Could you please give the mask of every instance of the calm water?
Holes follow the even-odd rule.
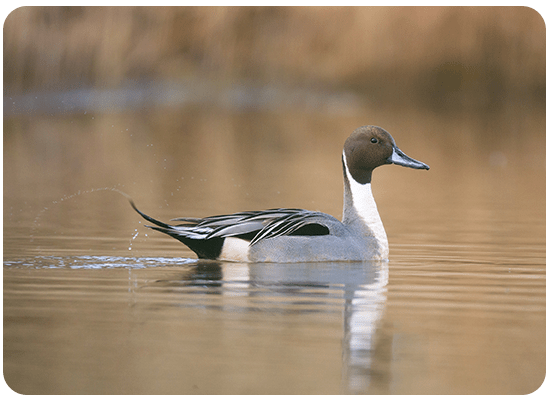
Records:
[[[4,118],[4,379],[14,391],[29,394],[325,394],[351,393],[390,394],[522,394],[536,390],[545,378],[545,113],[508,111],[492,116],[459,115],[441,116],[417,111],[361,109],[224,111],[218,108],[162,108],[134,113],[102,114],[84,111]],[[298,207],[319,210],[341,217],[342,197],[341,152],[343,141],[355,127],[366,124],[377,124],[391,132],[402,151],[432,166],[430,171],[416,171],[389,165],[374,172],[373,189],[390,243],[389,263],[253,264],[198,262],[191,251],[172,239],[146,229],[141,220],[115,188],[130,194],[144,212],[162,219],[277,207]]]

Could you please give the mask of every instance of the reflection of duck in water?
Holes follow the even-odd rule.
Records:
[[[262,262],[349,261],[387,259],[389,251],[387,237],[371,191],[371,178],[374,168],[386,164],[395,164],[416,169],[429,169],[428,165],[407,156],[396,145],[391,135],[380,127],[364,126],[355,130],[345,142],[342,158],[344,173],[344,206],[342,222],[327,214],[299,209],[272,209],[201,218],[180,218],[174,219],[185,223],[177,225],[169,225],[146,215],[137,209],[131,200],[132,207],[146,220],[156,225],[151,228],[170,235],[185,244],[201,258],[231,261]]]

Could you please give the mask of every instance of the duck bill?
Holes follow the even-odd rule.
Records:
[[[415,169],[424,169],[429,170],[429,166],[426,164],[412,158],[408,156],[398,148],[394,146],[392,155],[387,159],[387,163],[399,165]]]

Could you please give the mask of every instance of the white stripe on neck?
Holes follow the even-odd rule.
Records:
[[[352,205],[356,213],[356,214],[372,233],[378,242],[382,252],[388,252],[388,243],[387,236],[374,199],[370,183],[362,184],[359,183],[354,179],[349,171],[346,158],[344,153],[344,158],[345,172],[350,186],[350,190],[352,198]]]

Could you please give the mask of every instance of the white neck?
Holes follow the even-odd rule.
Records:
[[[361,184],[354,180],[349,171],[346,159],[344,153],[344,172],[346,176],[345,183],[348,187],[345,188],[344,197],[343,223],[353,228],[361,231],[366,236],[371,236],[375,238],[380,249],[380,254],[388,254],[388,243],[387,236],[376,205],[372,192],[370,183]]]

